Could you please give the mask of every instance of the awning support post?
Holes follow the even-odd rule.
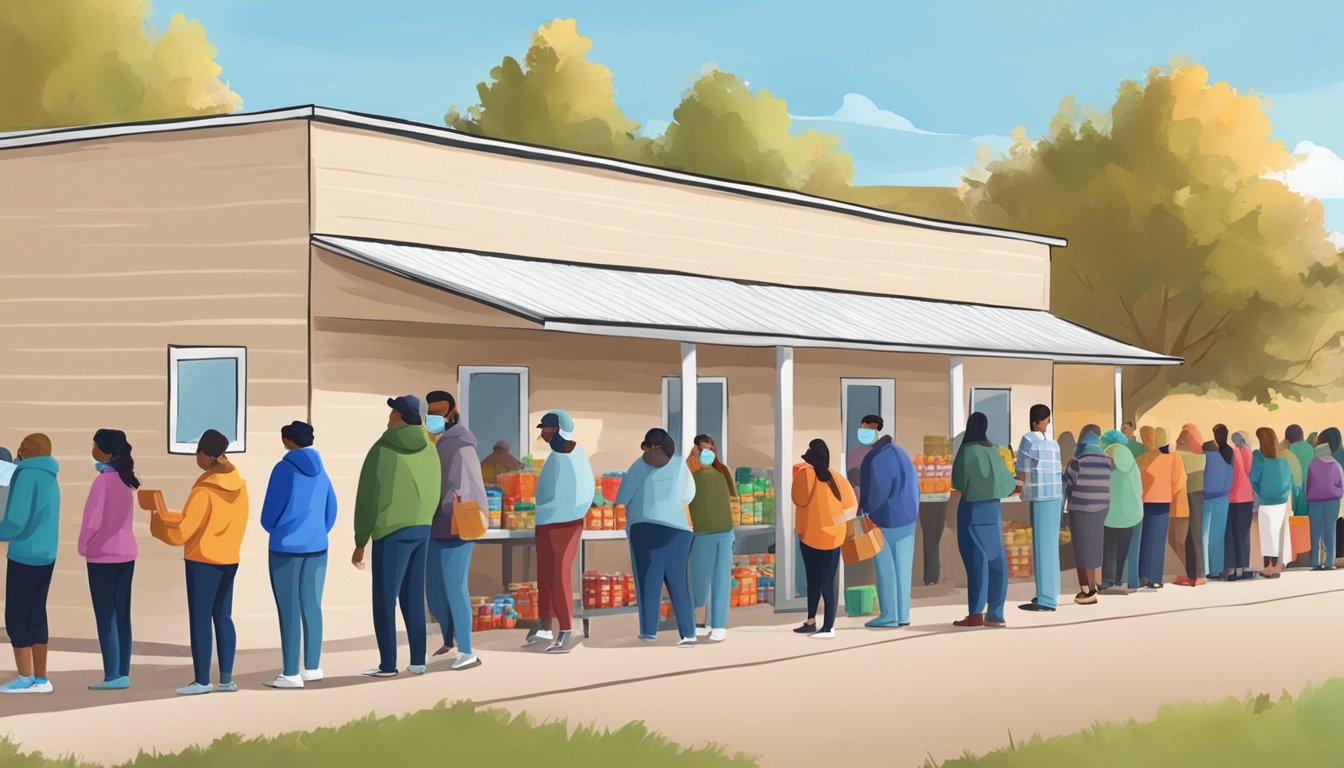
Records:
[[[791,497],[794,429],[794,349],[790,347],[776,347],[775,434],[775,555],[776,567],[775,590],[775,612],[797,608],[801,596],[796,593],[796,569],[800,566],[795,560],[795,536]]]
[[[678,449],[683,457],[690,456],[693,449],[692,442],[697,433],[698,397],[697,345],[693,343],[681,343],[681,434],[674,436]]]
[[[1123,371],[1122,367],[1118,365],[1114,367],[1114,413],[1115,429],[1120,430],[1124,422],[1123,409]]]
[[[952,440],[954,453],[959,447],[960,438],[964,431],[967,417],[966,410],[964,371],[964,362],[962,357],[952,357],[950,361],[949,382],[949,419],[950,423],[949,434]]]

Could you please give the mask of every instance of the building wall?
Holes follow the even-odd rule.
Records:
[[[167,345],[240,345],[248,347],[249,397],[247,452],[234,458],[251,488],[252,510],[235,600],[241,644],[274,646],[278,640],[265,565],[266,539],[257,521],[269,467],[280,457],[279,426],[307,412],[308,125],[299,121],[234,128],[159,134],[0,151],[0,406],[0,444],[15,450],[25,434],[42,431],[51,437],[60,467],[62,501],[58,565],[51,595],[51,629],[55,638],[95,636],[84,564],[75,551],[81,513],[93,473],[89,454],[93,432],[102,426],[123,429],[134,446],[138,473],[146,487],[161,488],[171,507],[181,505],[198,474],[192,457],[167,455]],[[186,644],[183,554],[149,537],[147,513],[136,513],[140,549],[135,588],[136,640]]]
[[[314,232],[367,237],[586,263],[648,267],[744,279],[1044,309],[1049,305],[1049,246],[996,237],[937,231],[600,170],[450,147],[347,127],[313,123]]]

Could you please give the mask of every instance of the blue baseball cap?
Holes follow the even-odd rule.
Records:
[[[421,410],[421,400],[416,396],[410,394],[387,399],[387,405],[399,413],[406,424],[413,425],[422,425]]]

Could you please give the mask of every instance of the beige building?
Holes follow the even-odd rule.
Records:
[[[787,499],[787,470],[813,437],[827,440],[839,465],[862,413],[881,411],[898,443],[918,454],[923,436],[955,432],[971,407],[991,414],[997,441],[1016,443],[1031,403],[1060,401],[1055,372],[1081,365],[1067,403],[1079,413],[1116,413],[1119,366],[1179,363],[1081,329],[1048,313],[1050,265],[1057,238],[923,219],[781,191],[459,134],[442,128],[313,107],[153,123],[0,134],[0,444],[12,448],[30,431],[49,434],[62,465],[62,538],[50,619],[55,637],[94,635],[83,564],[74,551],[82,506],[92,474],[87,451],[96,427],[126,430],[146,486],[162,488],[171,507],[180,505],[196,475],[191,446],[205,424],[229,433],[254,503],[235,607],[242,646],[274,646],[278,641],[265,564],[266,536],[257,522],[268,473],[283,452],[278,428],[296,418],[309,419],[341,500],[326,596],[330,636],[368,634],[369,575],[348,566],[354,489],[363,455],[386,425],[386,396],[442,389],[454,392],[484,451],[504,439],[516,455],[532,450],[536,419],[550,408],[568,409],[599,473],[627,468],[647,427],[669,424],[683,441],[701,430],[721,439],[729,464],[772,471]],[[138,640],[186,641],[181,553],[151,539],[142,519],[136,598]],[[792,521],[783,502],[776,526],[756,538],[778,544],[778,607],[795,607]],[[473,594],[499,591],[501,545],[482,543],[473,562]],[[597,543],[594,561],[621,569],[624,546]]]

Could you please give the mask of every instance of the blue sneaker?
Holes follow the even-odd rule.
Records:
[[[421,675],[425,674],[426,670],[426,666],[422,664],[420,665],[415,665],[413,664],[408,666],[407,671],[412,674],[417,675]]]
[[[185,687],[177,689],[176,694],[184,696],[190,696],[207,694],[213,692],[213,686],[209,684],[202,684],[193,682],[193,683]]]
[[[0,694],[28,694],[51,693],[53,689],[51,683],[47,680],[38,680],[31,676],[20,676],[20,677],[0,687]]]
[[[238,692],[238,687],[236,683],[232,681],[227,682],[221,682],[217,687],[217,691],[225,693]]]
[[[125,690],[130,688],[130,682],[129,677],[124,676],[88,686],[88,690],[95,691]]]
[[[895,621],[889,621],[884,619],[876,618],[865,623],[864,627],[871,628],[896,628],[900,626],[899,622]]]

